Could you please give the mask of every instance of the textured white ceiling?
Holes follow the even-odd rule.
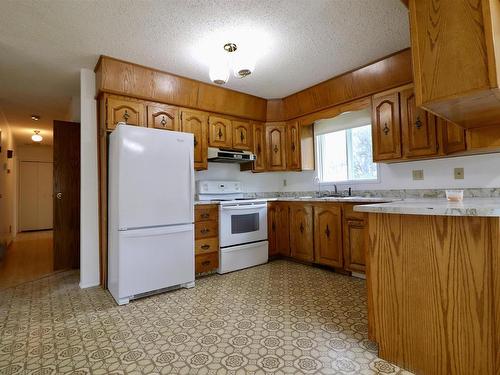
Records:
[[[11,125],[33,129],[33,124],[29,118],[30,113],[38,113],[43,117],[36,127],[49,126],[54,118],[65,118],[72,95],[79,95],[79,68],[93,68],[100,53],[208,82],[208,66],[210,50],[227,41],[234,40],[256,44],[255,54],[257,62],[254,74],[242,80],[231,78],[226,87],[266,98],[280,98],[409,46],[407,10],[399,0],[145,0],[49,0],[1,0],[0,6],[0,105]]]

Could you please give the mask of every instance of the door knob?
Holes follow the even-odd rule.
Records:
[[[60,200],[62,199],[62,192],[58,192],[57,194],[56,192],[56,198]]]

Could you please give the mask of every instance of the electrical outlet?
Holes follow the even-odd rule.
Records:
[[[414,180],[424,180],[424,172],[421,168],[420,170],[412,170],[413,181]]]
[[[454,179],[464,179],[464,168],[454,168]]]

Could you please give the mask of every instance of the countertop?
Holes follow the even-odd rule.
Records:
[[[500,198],[466,198],[461,202],[449,202],[445,199],[441,198],[433,199],[413,199],[394,201],[389,203],[373,204],[359,206],[355,206],[354,210],[359,212],[380,213],[419,215],[452,216],[469,216],[492,217],[500,217]]]
[[[344,203],[369,203],[392,202],[398,198],[365,197],[354,197],[356,196],[348,197],[315,197],[305,196],[303,197],[282,197],[260,198],[248,198],[251,199],[260,199],[268,201],[298,202],[321,202]],[[219,204],[219,201],[195,201],[195,205]]]

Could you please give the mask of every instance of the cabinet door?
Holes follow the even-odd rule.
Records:
[[[253,137],[253,133],[251,125],[249,122],[237,121],[232,121],[232,148],[240,150],[252,150],[253,142],[252,143]]]
[[[416,100],[413,88],[400,92],[401,104],[401,126],[403,138],[403,152],[404,156],[409,158],[416,157],[436,155],[438,151],[437,142],[436,117],[432,114],[420,108],[416,108]]]
[[[441,143],[442,145],[442,152],[446,155],[464,151],[467,149],[466,144],[466,130],[463,128],[455,124],[445,120],[441,118],[437,118],[438,128],[441,133],[442,137]]]
[[[175,131],[179,131],[180,129],[178,118],[179,113],[179,109],[173,106],[158,104],[153,105],[147,105],[147,123],[148,127],[152,128],[168,130]]]
[[[301,140],[300,135],[300,127],[298,121],[294,121],[287,124],[287,170],[301,170],[301,153],[300,144]]]
[[[400,118],[399,93],[395,92],[387,95],[373,98],[372,111],[372,129],[373,157],[374,161],[379,161],[399,159],[402,155],[401,151]]]
[[[129,125],[146,126],[145,116],[146,110],[144,103],[123,98],[113,97],[111,96],[106,99],[107,114],[106,121],[108,130],[114,130],[118,122],[123,122]]]
[[[366,234],[367,228],[365,220],[345,220],[344,225],[344,236],[343,240],[344,246],[344,267],[347,271],[365,273],[366,265],[365,255],[367,250],[366,247]]]
[[[268,250],[269,256],[274,256],[278,255],[277,240],[277,219],[276,215],[277,207],[277,203],[268,203],[267,213],[268,225]]]
[[[256,157],[256,161],[253,164],[253,171],[257,172],[266,171],[266,165],[265,142],[265,129],[263,123],[253,123],[253,139],[254,143],[253,151]]]
[[[312,205],[302,204],[294,204],[290,206],[290,248],[292,257],[301,260],[311,262],[314,260],[313,249],[313,210]]]
[[[192,133],[194,136],[194,166],[196,170],[207,169],[208,164],[207,161],[208,154],[207,145],[207,125],[208,117],[206,113],[197,111],[185,110],[181,110],[181,129],[183,132]]]
[[[281,202],[277,204],[276,213],[277,232],[276,235],[276,245],[278,253],[283,256],[290,256],[289,217],[289,207],[287,203]]]
[[[314,207],[314,244],[315,262],[334,267],[343,267],[342,229],[342,224],[341,209],[340,205],[330,204],[318,205]]]
[[[209,118],[209,146],[214,147],[228,148],[232,148],[232,127],[231,120],[219,117],[211,116]]]
[[[281,123],[279,124],[270,124],[266,125],[267,161],[267,169],[273,171],[281,171],[286,170],[286,123]]]

